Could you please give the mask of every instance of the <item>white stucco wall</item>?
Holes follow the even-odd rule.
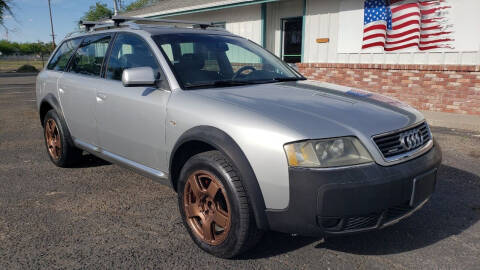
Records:
[[[282,40],[281,23],[281,18],[298,17],[303,15],[303,0],[290,0],[286,1],[282,1],[269,3],[267,4],[266,21],[267,26],[266,39],[266,48],[278,56],[282,55],[281,54],[281,44]]]
[[[262,32],[261,9],[261,5],[251,5],[239,7],[218,10],[208,11],[205,12],[188,14],[176,16],[169,16],[168,19],[189,20],[215,22],[226,22],[226,29],[233,33],[249,39],[261,45],[262,41]]]

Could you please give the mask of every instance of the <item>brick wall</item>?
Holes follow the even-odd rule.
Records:
[[[427,65],[399,65],[377,64],[338,64],[316,63],[299,63],[298,65],[300,72],[310,79],[344,85],[376,92],[396,98],[420,110],[425,110],[467,114],[480,115],[480,66]]]

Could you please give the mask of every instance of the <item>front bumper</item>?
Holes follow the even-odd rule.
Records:
[[[266,210],[267,219],[271,230],[289,233],[314,236],[328,234],[342,234],[359,232],[378,229],[391,225],[408,216],[423,206],[428,200],[433,192],[436,182],[436,172],[441,162],[442,157],[441,150],[436,142],[432,149],[420,157],[392,166],[385,167],[374,163],[370,164],[347,167],[322,169],[302,168],[289,168],[289,174],[290,198],[288,207],[283,210]]]

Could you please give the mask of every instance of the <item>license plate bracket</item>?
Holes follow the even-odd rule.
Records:
[[[413,181],[413,185],[411,197],[410,202],[410,207],[414,207],[418,205],[427,199],[434,192],[436,184],[437,168],[414,178]]]

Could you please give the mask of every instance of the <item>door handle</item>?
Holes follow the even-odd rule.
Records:
[[[65,91],[61,88],[59,88],[59,93],[63,94]]]
[[[107,95],[103,93],[97,93],[97,102],[101,102],[105,100],[107,97]]]

